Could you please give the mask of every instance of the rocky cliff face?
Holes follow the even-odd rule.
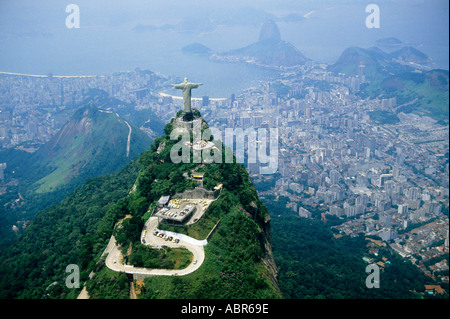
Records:
[[[268,20],[262,25],[259,36],[259,41],[270,40],[280,41],[281,39],[281,35],[278,27],[275,22],[271,21],[273,20]]]
[[[280,291],[280,289],[278,283],[278,270],[276,265],[275,262],[272,250],[271,242],[270,237],[270,216],[266,214],[266,217],[264,225],[264,235],[265,239],[264,242],[265,253],[266,253],[263,260],[264,264],[269,271],[270,275],[269,277],[275,287]]]
[[[267,211],[264,215],[264,219],[259,221],[259,224],[262,229],[262,238],[260,239],[265,253],[263,259],[264,265],[269,272],[269,278],[279,292],[278,279],[278,272],[273,255],[271,244],[271,234],[270,217]],[[258,216],[259,208],[253,201],[250,205],[252,209],[253,216]]]

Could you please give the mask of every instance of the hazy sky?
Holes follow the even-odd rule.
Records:
[[[448,68],[449,5],[447,0],[308,0],[221,0],[145,0],[109,1],[100,0],[0,0],[0,71],[28,73],[44,72],[98,74],[137,67],[150,68],[163,72],[174,72],[171,67],[183,62],[179,54],[180,48],[190,43],[199,42],[218,52],[239,48],[257,40],[260,27],[265,16],[276,19],[281,32],[282,39],[290,42],[309,58],[326,63],[335,61],[346,47],[352,46],[371,47],[378,38],[396,37],[424,52],[434,60],[438,67]],[[380,6],[380,29],[368,29],[365,25],[366,14],[365,9],[370,2]],[[65,8],[72,2],[80,7],[80,29],[67,29],[65,23],[67,15]],[[139,24],[156,27],[171,25],[176,29],[137,32],[133,29]],[[289,14],[301,19],[293,21],[282,20]]]
[[[448,1],[442,0],[392,0],[388,1],[342,0],[252,0],[229,0],[225,1],[211,0],[144,0],[74,0],[63,1],[59,0],[0,0],[0,21],[1,31],[11,28],[29,29],[34,28],[53,28],[64,27],[64,21],[66,16],[65,7],[71,3],[77,4],[80,8],[82,20],[85,26],[102,25],[115,25],[138,20],[163,23],[193,15],[211,16],[216,17],[222,14],[227,14],[244,7],[253,7],[277,14],[296,13],[305,13],[315,10],[329,9],[335,7],[345,7],[360,6],[364,8],[367,4],[374,3],[380,6],[382,18],[384,8],[394,7],[399,20],[411,16],[411,11],[423,12],[426,20],[420,22],[425,29],[440,25],[448,30]],[[433,16],[428,15],[431,10]]]

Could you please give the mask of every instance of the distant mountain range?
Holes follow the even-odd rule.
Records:
[[[438,120],[448,120],[449,114],[449,99],[448,86],[449,72],[445,70],[432,70],[427,66],[431,60],[426,54],[410,46],[406,46],[391,53],[387,53],[376,47],[365,49],[357,47],[351,47],[344,50],[337,62],[329,66],[328,70],[336,74],[341,73],[352,76],[364,75],[366,83],[361,84],[361,89],[358,93],[361,97],[380,98],[388,98],[395,97],[397,102],[396,112],[412,112],[422,115],[426,115]]]
[[[210,12],[208,16],[203,16],[199,17],[189,16],[175,24],[165,24],[160,26],[137,23],[131,30],[138,33],[147,32],[172,30],[177,32],[194,33],[212,32],[221,26],[244,26],[259,25],[268,20],[279,22],[294,23],[300,23],[307,19],[298,13],[292,13],[278,16],[259,8],[250,7],[236,8],[231,6],[226,10],[214,10]]]
[[[375,44],[381,46],[400,46],[405,44],[399,39],[394,37],[388,37],[390,38],[385,38],[379,39],[375,41]]]
[[[192,44],[185,46],[181,49],[183,53],[197,55],[206,55],[208,56],[212,54],[213,52],[211,49],[199,43],[192,43]]]
[[[449,115],[449,70],[432,70],[423,73],[407,72],[389,76],[385,78],[376,80],[363,86],[359,93],[362,97],[379,98],[388,98],[395,97],[397,104],[395,111],[397,113],[401,112],[408,113],[412,112],[421,115],[428,116],[438,121],[445,121],[442,123],[448,123]]]
[[[408,46],[401,48],[401,49],[390,54],[391,58],[397,59],[403,62],[410,62],[420,64],[426,64],[432,61],[431,60],[425,53],[424,53],[410,46]]]
[[[371,80],[386,76],[403,72],[412,71],[415,69],[411,64],[416,64],[423,65],[431,61],[424,53],[412,47],[404,47],[392,53],[387,53],[376,47],[365,49],[357,47],[352,47],[345,49],[337,61],[328,67],[328,70],[336,74],[341,73],[354,76],[358,74],[360,65],[364,66],[364,74],[367,79]]]

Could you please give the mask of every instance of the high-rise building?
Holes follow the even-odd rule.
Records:
[[[389,228],[390,227],[392,223],[392,219],[390,215],[383,213],[385,214],[380,214],[379,219],[380,223],[385,227]]]
[[[254,121],[253,125],[256,127],[261,127],[263,121],[263,117],[261,116],[254,116],[253,119],[253,123]]]
[[[310,117],[311,119],[311,109],[310,107],[306,107],[305,112],[305,117],[309,119]]]
[[[410,200],[417,200],[419,196],[419,189],[416,187],[412,187],[407,190],[407,198]]]
[[[360,89],[361,81],[359,77],[353,77],[351,78],[350,87],[355,91],[359,91]]]
[[[366,194],[363,194],[359,195],[359,196],[355,198],[355,205],[358,205],[367,206],[369,199],[369,198]]]
[[[338,184],[339,182],[339,177],[340,179],[339,171],[338,173],[335,169],[331,170],[330,175],[331,184]]]
[[[4,179],[4,171],[6,168],[7,164],[5,163],[0,163],[0,181]]]
[[[384,186],[385,182],[392,179],[393,177],[393,175],[391,174],[381,174],[379,180],[379,186],[382,187]]]
[[[408,211],[408,205],[406,204],[400,204],[402,205],[398,205],[398,213],[403,216],[407,215]]]
[[[209,106],[209,96],[203,96],[202,99],[202,106]]]
[[[232,106],[236,99],[235,98],[235,94],[233,94],[235,93],[231,94],[230,100],[231,104],[230,102],[231,106]]]
[[[332,205],[331,207],[330,205],[329,212],[332,216],[333,215],[340,217],[341,216],[344,214],[344,209],[336,205]]]
[[[382,230],[379,234],[379,237],[383,239],[381,240],[387,241],[391,240],[396,239],[398,234],[396,230],[390,229],[384,229],[386,230]]]
[[[365,78],[365,65],[361,63],[360,65],[359,63],[358,70],[358,76],[361,80],[361,82],[364,82]]]
[[[398,166],[394,166],[392,172],[394,179],[397,179],[400,175],[400,170]]]
[[[444,247],[448,249],[449,247],[449,230],[447,230],[446,238],[444,243]]]
[[[364,155],[366,159],[370,159],[370,157],[371,151],[369,147],[364,147]]]
[[[386,180],[388,181],[385,181],[384,186],[385,191],[390,195],[391,195],[394,190],[394,181],[390,180]]]
[[[300,207],[299,210],[299,216],[302,217],[306,218],[310,218],[312,217],[312,213],[305,209],[306,208]]]
[[[245,116],[240,118],[240,124],[242,128],[246,128],[251,125],[251,118],[249,116]]]

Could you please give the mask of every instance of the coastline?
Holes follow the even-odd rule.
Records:
[[[28,74],[16,73],[10,72],[6,72],[0,71],[0,75],[4,75],[23,76],[33,77],[42,78],[47,78],[50,76],[48,75],[42,75]],[[52,75],[49,77],[60,78],[87,78],[100,77],[103,75],[76,75],[72,76],[64,75],[66,76],[56,75]]]

